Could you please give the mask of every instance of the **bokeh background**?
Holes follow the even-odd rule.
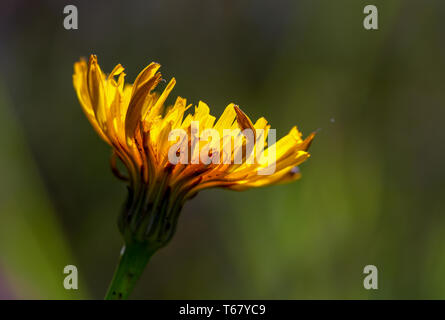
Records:
[[[210,105],[214,115],[219,116],[228,103],[236,102],[254,119],[265,115],[281,137],[296,123],[305,135],[320,130],[311,148],[312,158],[302,166],[303,178],[295,183],[240,192],[212,190],[202,192],[185,206],[173,242],[153,257],[132,297],[138,299],[358,299],[445,298],[445,132],[442,125],[445,119],[445,3],[441,1],[393,0],[207,1],[6,1],[0,3],[0,151],[0,298],[61,299],[102,299],[112,276],[122,243],[115,221],[126,195],[125,185],[113,177],[109,168],[110,148],[100,140],[84,116],[72,86],[72,64],[82,56],[97,53],[102,69],[109,72],[118,62],[126,66],[127,80],[132,81],[141,69],[151,61],[161,62],[164,78],[176,77],[177,83],[169,102],[179,95],[196,104],[201,99]],[[379,31],[366,31],[362,26],[364,5],[373,3],[379,10]],[[63,267],[71,263],[77,266],[80,279],[79,290],[69,292],[63,288]],[[379,269],[379,289],[370,292],[363,288],[363,268],[370,263]],[[63,29],[63,7],[69,3],[78,6],[79,30]]]

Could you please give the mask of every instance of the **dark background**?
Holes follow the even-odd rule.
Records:
[[[214,1],[2,1],[0,5],[0,207],[0,298],[102,298],[111,279],[122,243],[115,220],[126,195],[125,185],[114,178],[109,169],[110,148],[101,140],[85,118],[72,87],[73,62],[95,52],[104,71],[109,72],[118,63],[124,64],[129,82],[151,61],[161,62],[164,79],[176,77],[177,83],[169,102],[179,95],[196,104],[200,99],[209,104],[214,115],[219,116],[227,104],[236,101],[253,120],[265,115],[280,138],[296,123],[304,135],[321,128],[311,148],[312,157],[302,167],[303,179],[292,184],[238,192],[222,190],[205,190],[185,206],[173,242],[153,257],[132,298],[165,299],[184,299],[445,298],[445,201],[444,134],[445,3],[441,1],[393,0]],[[77,292],[63,289],[63,266],[76,264],[81,280]],[[379,10],[379,31],[366,31],[363,27],[363,7],[373,3]],[[379,290],[368,291],[363,288],[363,268],[370,263],[379,269]],[[79,30],[63,29],[63,8],[70,3],[78,6]]]

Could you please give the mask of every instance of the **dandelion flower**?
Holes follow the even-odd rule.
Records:
[[[124,69],[119,63],[108,76],[102,72],[95,55],[91,55],[88,62],[81,60],[74,64],[73,84],[82,107],[88,119],[101,138],[112,147],[111,166],[113,173],[120,179],[127,181],[129,190],[128,199],[118,219],[118,225],[125,241],[125,245],[118,268],[106,297],[110,299],[122,299],[128,296],[151,255],[161,247],[166,245],[173,236],[179,215],[185,201],[193,197],[202,189],[218,187],[234,190],[240,190],[297,180],[301,175],[298,166],[310,156],[307,151],[314,136],[313,132],[305,140],[295,126],[288,134],[275,143],[269,145],[267,140],[273,131],[265,118],[258,119],[254,124],[236,104],[229,104],[218,120],[210,114],[209,107],[202,101],[192,111],[185,98],[178,97],[173,105],[167,107],[165,103],[176,82],[173,77],[161,94],[153,90],[162,80],[159,63],[150,63],[137,77],[133,84],[126,84]],[[124,164],[127,172],[118,171],[117,160]]]

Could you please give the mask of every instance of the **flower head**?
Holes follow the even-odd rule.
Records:
[[[127,241],[151,242],[161,246],[168,242],[174,232],[178,215],[184,202],[204,188],[221,187],[238,190],[297,180],[301,176],[297,166],[309,157],[307,150],[315,134],[312,134],[303,140],[302,135],[295,127],[275,144],[266,142],[273,131],[264,117],[253,123],[236,104],[229,104],[218,120],[210,114],[208,105],[201,101],[192,113],[188,111],[192,105],[187,105],[186,99],[178,97],[173,105],[166,107],[165,102],[176,82],[174,78],[168,83],[161,94],[153,91],[162,79],[158,63],[150,63],[137,77],[133,84],[124,84],[124,69],[119,63],[108,76],[103,73],[99,66],[95,55],[91,55],[89,61],[82,60],[74,64],[73,83],[84,112],[96,131],[113,149],[111,167],[117,177],[128,181],[129,193],[128,202],[119,220],[120,229]],[[128,174],[121,174],[116,165],[117,158],[125,165]]]

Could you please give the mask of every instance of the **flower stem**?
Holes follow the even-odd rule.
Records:
[[[120,258],[120,260],[104,300],[118,300],[127,299],[144,270],[146,265],[156,249],[152,249],[145,244],[141,243],[133,243],[125,245],[123,249],[124,251]]]

